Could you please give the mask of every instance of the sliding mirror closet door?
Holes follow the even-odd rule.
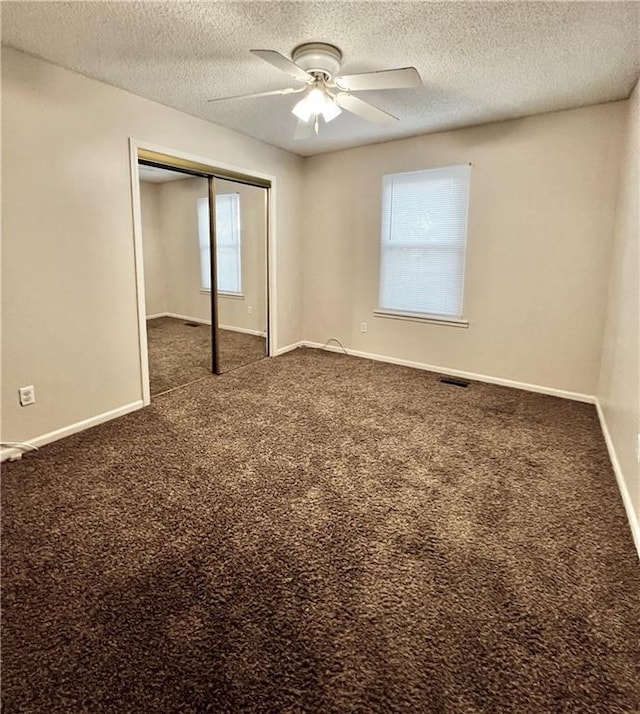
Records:
[[[206,273],[202,268],[200,201],[208,201],[209,181],[205,178],[153,166],[140,165],[140,187],[150,385],[151,397],[212,374],[212,344],[210,287],[206,282]],[[209,229],[206,225],[207,245],[207,257]]]
[[[214,183],[216,210],[216,265],[217,283],[216,300],[218,329],[217,337],[219,372],[225,372],[261,359],[267,355],[268,302],[267,297],[267,189],[256,186],[215,178]]]

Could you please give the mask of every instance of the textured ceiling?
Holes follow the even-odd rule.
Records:
[[[627,98],[639,74],[639,3],[633,2],[246,2],[2,2],[2,42],[121,88],[303,155],[555,110]],[[338,45],[344,54],[342,72],[351,73],[414,65],[423,77],[423,88],[358,93],[362,97],[401,118],[393,127],[377,127],[345,112],[320,130],[320,135],[305,141],[292,140],[296,122],[290,111],[297,97],[281,96],[207,104],[206,98],[295,86],[296,82],[248,52],[251,48],[274,49],[288,55],[297,44],[322,40]]]

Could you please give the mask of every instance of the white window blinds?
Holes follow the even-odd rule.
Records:
[[[462,318],[464,271],[470,174],[469,164],[438,169],[388,175],[383,176],[380,289],[380,309],[392,312]]]
[[[242,293],[241,238],[239,193],[216,195],[217,290],[221,292],[238,294]],[[199,198],[198,203],[198,221],[200,250],[201,284],[203,290],[211,290],[210,252],[209,239],[209,207],[207,198]]]

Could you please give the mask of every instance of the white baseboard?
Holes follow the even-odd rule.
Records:
[[[144,405],[142,400],[137,401],[61,428],[27,440],[25,443],[36,447],[40,447],[63,438],[98,425],[142,408]],[[0,452],[0,461],[5,461],[6,459],[19,458],[24,452],[16,448],[3,448]]]
[[[359,351],[347,348],[349,355],[433,372],[507,387],[564,398],[576,401],[595,404],[596,400],[594,396],[533,384],[454,369],[446,367],[396,358],[378,354]],[[335,352],[344,353],[342,347],[311,342],[303,342],[298,346],[302,346]]]
[[[614,444],[610,434],[600,402],[596,399],[595,403],[601,427],[604,437],[610,459],[624,506],[634,542],[640,560],[640,524],[627,488],[626,483],[620,463],[618,459]]]
[[[274,356],[278,356],[294,350],[300,347],[304,347],[308,344],[304,342],[297,342],[278,348],[275,352]]]
[[[0,462],[3,462],[7,460],[18,460],[22,458],[23,454],[27,453],[28,450],[23,451],[22,449],[14,447],[2,447],[0,450]]]
[[[266,333],[263,331],[246,328],[225,325],[219,324],[219,329],[222,329],[235,332],[257,336],[265,336]]]

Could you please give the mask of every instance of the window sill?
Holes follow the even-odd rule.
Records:
[[[469,324],[468,320],[460,318],[451,318],[442,316],[419,313],[404,312],[380,309],[376,309],[373,313],[376,317],[405,320],[432,324],[436,324],[460,328],[468,328]]]
[[[218,291],[218,297],[230,298],[233,299],[244,300],[245,298],[244,293],[235,293],[220,291]],[[201,289],[200,292],[202,294],[210,295],[212,291],[208,290]]]

